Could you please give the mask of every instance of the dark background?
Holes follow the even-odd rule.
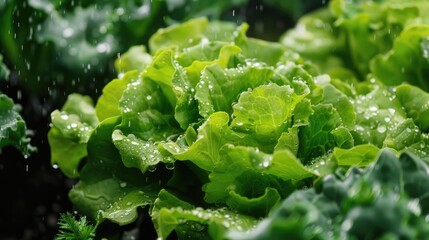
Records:
[[[13,64],[7,57],[5,46],[0,45],[0,52],[3,56],[6,65],[11,71],[8,82],[0,82],[0,90],[22,106],[21,114],[27,124],[27,128],[31,130],[32,145],[38,147],[38,152],[25,159],[16,149],[9,147],[0,150],[0,239],[52,239],[58,231],[57,221],[60,213],[74,212],[67,195],[76,180],[67,179],[58,169],[54,169],[50,163],[50,151],[47,137],[50,121],[49,114],[55,109],[61,108],[68,94],[75,92],[91,96],[95,101],[99,96],[104,85],[115,76],[112,65],[113,59],[104,66],[103,70],[91,77],[98,81],[91,81],[84,85],[72,86],[63,82],[57,82],[55,76],[51,78],[35,93],[28,82],[33,80],[31,76],[22,74],[21,69]],[[250,27],[248,35],[268,40],[276,41],[280,35],[295,24],[298,16],[326,4],[326,1],[302,1],[298,10],[288,12],[260,1],[249,1],[245,6],[224,10],[220,18],[240,23],[244,21],[249,23]],[[113,233],[123,230],[130,230],[134,226],[121,228],[107,223],[98,230]],[[156,237],[153,229],[145,228],[145,239]],[[150,226],[147,216],[143,215],[139,220],[140,225]],[[18,1],[16,11],[26,9],[25,1]],[[14,14],[14,18],[26,17],[25,14]],[[142,39],[142,43],[146,43],[147,39]],[[124,50],[130,46],[124,46]],[[74,79],[77,76],[69,76]]]

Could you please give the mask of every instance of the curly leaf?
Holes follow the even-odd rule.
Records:
[[[222,239],[224,238],[223,234],[229,229],[235,229],[243,231],[250,229],[256,222],[256,220],[252,218],[223,208],[215,209],[204,209],[199,207],[195,207],[181,200],[164,190],[162,190],[155,202],[151,214],[157,232],[160,239],[166,239],[174,229],[179,236],[194,236],[191,238],[206,238],[210,236],[213,239]],[[206,235],[204,229],[207,229],[208,235]]]
[[[16,148],[26,157],[27,157],[37,149],[30,144],[30,138],[27,137],[27,131],[25,122],[19,114],[20,106],[14,104],[13,100],[5,95],[0,93],[0,149],[7,146],[12,146]]]
[[[237,104],[233,105],[233,118],[231,126],[235,131],[248,133],[255,139],[260,141],[267,145],[276,143],[281,133],[285,131],[291,125],[293,112],[296,105],[306,96],[308,92],[299,95],[292,89],[288,86],[279,86],[275,84],[269,84],[255,88],[249,92],[245,92],[241,94]]]
[[[113,130],[120,122],[120,117],[105,119],[94,131],[87,144],[88,148],[88,160],[82,169],[80,175],[80,180],[76,186],[72,188],[69,194],[70,199],[76,208],[91,219],[100,222],[107,218],[111,221],[123,225],[128,224],[134,221],[138,215],[137,208],[151,204],[160,188],[159,182],[163,177],[149,177],[150,181],[146,181],[140,171],[128,168],[123,165],[120,154],[112,142],[112,134]]]
[[[254,88],[268,82],[274,73],[273,69],[263,64],[257,62],[253,63],[249,62],[248,64],[242,67],[228,69],[224,69],[217,64],[208,66],[201,72],[201,78],[196,87],[195,97],[198,101],[199,105],[199,111],[200,115],[206,118],[211,114],[218,111],[232,112],[231,104],[238,99],[240,93],[250,88]]]

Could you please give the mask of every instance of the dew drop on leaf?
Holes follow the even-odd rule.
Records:
[[[386,132],[387,129],[385,125],[381,125],[379,126],[378,126],[377,130],[379,133],[383,133]]]
[[[166,169],[171,170],[173,170],[175,168],[175,164],[173,163],[166,163],[165,165]]]
[[[148,166],[148,171],[152,172],[156,171],[156,165],[151,165],[153,166]]]

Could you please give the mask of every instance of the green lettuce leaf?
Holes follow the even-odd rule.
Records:
[[[313,189],[306,191],[298,191],[282,202],[272,213],[269,218],[263,220],[251,231],[246,233],[232,230],[227,233],[228,239],[281,239],[285,237],[296,239],[329,239],[330,230],[329,221],[318,209],[312,202],[317,196]]]
[[[174,116],[175,120],[179,123],[180,127],[184,130],[188,128],[188,126],[197,121],[199,117],[198,109],[198,105],[197,101],[195,97],[195,86],[191,79],[187,76],[187,70],[177,66],[172,80],[172,85],[173,91],[177,100],[174,110]]]
[[[138,79],[131,84],[129,84],[120,101],[120,107],[124,114],[124,121],[123,125],[134,125],[133,129],[138,127],[142,131],[152,131],[150,124],[154,124],[156,128],[167,130],[163,133],[168,134],[174,132],[173,128],[176,128],[177,122],[184,129],[198,117],[197,104],[193,96],[194,89],[192,85],[184,72],[183,68],[177,64],[173,57],[173,52],[170,50],[162,50],[155,58]],[[169,127],[165,128],[164,125]]]
[[[268,154],[261,151],[257,148],[231,145],[226,145],[221,149],[220,154],[222,161],[222,165],[214,170],[209,176],[210,182],[204,186],[205,196],[206,201],[212,203],[235,203],[238,197],[242,203],[244,198],[248,204],[241,207],[246,207],[255,214],[261,213],[261,208],[257,205],[265,204],[265,214],[275,203],[266,196],[267,192],[273,192],[275,189],[281,197],[288,195],[290,190],[294,188],[292,181],[296,181],[314,176],[316,174],[306,168],[288,151],[281,150],[272,154]]]
[[[317,174],[308,168],[302,165],[300,161],[289,151],[282,150],[274,152],[271,163],[262,162],[263,165],[268,165],[266,170],[264,172],[278,177],[284,180],[288,180],[291,179],[295,181],[304,179],[313,176]]]
[[[259,197],[248,198],[237,193],[233,190],[230,191],[228,199],[226,200],[226,204],[231,208],[243,214],[250,215],[248,216],[262,217],[266,216],[272,208],[274,206],[282,199],[278,191],[274,188],[266,187],[264,194]]]
[[[429,177],[427,165],[417,158],[409,154],[403,154],[398,158],[390,150],[383,150],[375,162],[363,171],[353,167],[343,178],[333,175],[325,176],[316,188],[296,191],[281,203],[263,220],[251,231],[247,233],[232,230],[227,233],[228,239],[279,239],[285,236],[297,239],[363,239],[367,238],[388,239],[399,237],[410,239],[426,238],[429,228],[425,222],[425,217],[427,213],[427,198],[429,190],[423,182]]]
[[[57,164],[64,174],[70,177],[79,177],[79,172],[78,168],[81,161],[87,154],[86,145],[93,129],[99,124],[91,98],[77,94],[71,94],[62,108],[61,111],[57,110],[51,113],[52,128],[50,130],[48,134],[48,140],[51,150],[51,164]]]
[[[274,151],[283,150],[288,150],[296,156],[298,152],[299,146],[298,127],[294,127],[290,128],[286,131],[282,133],[278,139],[278,141],[274,148]]]
[[[30,139],[27,132],[26,124],[22,117],[20,116],[19,112],[21,108],[19,105],[14,104],[13,100],[4,94],[0,93],[0,149],[7,146],[12,146],[19,150],[23,154],[26,159],[31,153],[36,151],[36,148],[30,144]]]
[[[70,199],[78,211],[99,223],[106,219],[121,225],[128,224],[136,220],[138,215],[137,208],[151,204],[155,199],[161,187],[160,183],[162,176],[143,176],[140,171],[128,168],[123,165],[120,154],[112,142],[112,133],[121,120],[119,117],[113,117],[105,120],[96,128],[88,141],[88,160],[80,172],[80,180],[69,193]]]
[[[186,73],[193,87],[194,87],[198,84],[202,70],[207,66],[214,64],[218,64],[221,68],[227,68],[234,56],[241,52],[241,49],[238,47],[233,45],[222,43],[215,43],[215,45],[219,45],[223,46],[219,50],[218,55],[214,56],[214,53],[212,56],[208,56],[208,53],[200,56],[201,51],[204,51],[210,43],[201,42],[200,44],[192,48],[192,50],[186,51],[179,55],[178,60],[182,66],[185,66]],[[194,59],[188,66],[185,60],[190,58]],[[198,54],[193,55],[190,51],[198,53]]]
[[[129,49],[125,53],[120,55],[120,57],[115,60],[115,68],[118,73],[123,73],[128,71],[135,70],[141,71],[146,67],[152,62],[152,56],[146,52],[146,47],[142,45],[140,46],[133,46]]]
[[[401,102],[398,99],[392,89],[389,89],[385,87],[376,85],[369,93],[356,96],[352,101],[356,114],[356,124],[351,131],[356,145],[370,143],[380,148],[383,147],[383,143],[387,136],[392,131],[407,118],[406,113],[403,109]]]
[[[248,58],[256,59],[265,63],[271,66],[275,66],[276,64],[284,54],[286,50],[281,44],[274,42],[270,42],[259,39],[246,37],[246,33],[250,25],[244,23],[240,26],[239,26],[234,34],[234,41],[236,45],[242,49],[242,54]]]
[[[178,55],[177,60],[180,65],[186,67],[196,63],[194,61],[206,62],[210,62],[217,59],[220,54],[221,50],[226,46],[232,46],[226,42],[214,41],[205,40],[207,41],[202,41],[197,45],[186,48]]]
[[[394,129],[390,132],[386,138],[383,143],[388,147],[390,147],[397,150],[401,150],[413,144],[422,140],[422,135],[419,129],[415,124],[412,119],[407,119],[401,123]]]
[[[234,229],[242,231],[245,231],[252,228],[256,223],[256,219],[225,209],[227,208],[209,209],[204,209],[200,207],[196,207],[184,201],[179,199],[165,190],[161,190],[158,197],[155,201],[154,206],[151,210],[151,216],[160,239],[166,239],[174,229],[179,238],[188,237],[193,238],[204,239],[208,238],[215,239],[224,239],[224,233],[229,229]]]
[[[429,94],[415,86],[405,84],[397,87],[396,90],[396,95],[403,107],[404,107],[408,117],[412,118],[414,122],[422,131],[426,132],[429,128]]]
[[[337,29],[334,23],[335,19],[327,8],[323,8],[308,14],[300,18],[296,26],[281,36],[280,42],[289,49],[292,49],[301,55],[304,59],[309,60],[317,66],[321,72],[326,72],[332,68],[343,66],[344,64],[340,54],[344,47],[343,45],[342,38],[338,37]]]
[[[336,145],[337,146],[341,148],[348,149],[354,146],[354,139],[351,133],[347,128],[343,127],[339,127],[331,131],[331,132],[334,138]]]
[[[302,93],[310,89],[309,98],[312,104],[316,104],[322,101],[323,97],[323,90],[322,86],[316,83],[313,77],[306,69],[304,65],[290,61],[286,61],[285,63],[279,64],[275,70],[275,74],[272,80],[275,83],[279,85],[289,85],[296,91]],[[305,114],[309,114],[307,111]]]
[[[309,90],[305,91],[301,94],[296,92],[288,86],[279,86],[275,84],[268,84],[256,88],[248,92],[243,92],[238,100],[238,103],[233,106],[233,117],[231,125],[232,129],[238,132],[243,132],[248,134],[254,139],[262,143],[260,145],[268,146],[277,144],[277,141],[281,134],[292,125],[292,116],[296,105],[308,94]]]
[[[202,169],[210,171],[217,167],[220,163],[219,152],[220,148],[229,140],[224,136],[228,134],[228,127],[229,117],[227,113],[223,112],[216,112],[209,117],[198,129],[198,134],[195,141],[189,146],[182,146],[174,142],[168,142],[162,145],[163,148],[177,160],[189,160]]]
[[[340,110],[338,112],[341,118],[344,125],[347,126],[351,126],[355,124],[356,114],[354,110],[353,106],[348,96],[347,96],[331,84],[326,84],[323,88],[324,98],[323,102],[327,104],[332,104],[334,108]]]
[[[355,146],[356,145],[371,143],[379,148],[385,147],[389,147],[401,152],[410,151],[422,158],[427,158],[426,150],[427,136],[422,132],[425,127],[423,117],[425,113],[425,102],[424,98],[426,93],[416,87],[411,87],[408,85],[402,85],[394,89],[385,87],[377,84],[374,89],[367,94],[355,96],[352,100],[356,114],[356,125],[351,130]],[[418,103],[416,99],[411,97],[411,91],[416,93],[422,101]],[[417,112],[413,109],[421,109],[421,112]]]
[[[429,43],[428,44],[429,28],[427,25],[415,25],[406,29],[395,39],[393,48],[387,54],[376,57],[371,63],[371,68],[372,72],[377,79],[389,86],[394,86],[399,85],[402,83],[409,83],[428,91],[429,89],[429,84],[426,77],[429,72],[429,63],[428,59]]]
[[[188,21],[181,24],[177,24],[163,29],[159,29],[149,40],[149,48],[151,53],[153,54],[162,49],[173,47],[179,50],[192,45],[199,42],[202,37],[209,22],[208,22],[207,18],[199,18],[195,19],[192,19]]]
[[[375,161],[379,154],[380,149],[375,146],[371,144],[363,144],[354,147],[350,149],[334,148],[332,156],[335,159],[339,166],[360,166],[365,167]]]
[[[156,165],[160,162],[164,162],[167,163],[172,162],[172,159],[162,156],[158,149],[157,145],[153,142],[141,140],[132,134],[124,135],[121,130],[115,130],[112,134],[113,143],[118,150],[121,156],[123,162],[126,167],[134,167],[140,169],[143,174],[146,170],[153,171],[156,169]]]
[[[201,79],[197,85],[195,91],[195,97],[198,101],[199,111],[200,115],[206,118],[211,114],[218,111],[232,112],[232,103],[238,100],[239,94],[249,88],[254,88],[269,81],[274,72],[272,68],[258,62],[253,63],[249,62],[244,66],[237,68],[223,69],[218,65],[211,65],[206,67],[201,73]]]
[[[313,107],[314,113],[310,116],[308,125],[301,128],[299,132],[300,145],[299,146],[298,156],[303,163],[307,164],[312,162],[312,160],[325,154],[331,151],[336,145],[335,138],[332,132],[343,123],[337,110],[330,104],[319,104]]]
[[[374,58],[381,58],[377,55],[383,54],[390,50],[396,41],[398,35],[402,35],[404,30],[416,23],[427,22],[428,19],[425,14],[429,6],[423,1],[381,1],[377,2],[371,1],[355,1],[335,0],[330,3],[330,7],[333,14],[337,19],[336,24],[341,32],[346,36],[346,55],[345,59],[351,59],[350,69],[355,69],[362,79],[371,71],[374,72],[375,68],[368,63]],[[377,75],[383,78],[388,75],[382,76],[384,70],[377,66]],[[392,82],[399,78],[396,74],[392,79],[386,78],[382,81],[388,82]],[[401,68],[397,69],[392,69],[396,72],[401,71]],[[405,53],[407,47],[403,45]],[[401,55],[402,59],[408,58]]]
[[[121,112],[119,108],[119,102],[125,89],[126,89],[127,85],[139,77],[137,71],[131,71],[124,74],[121,78],[113,80],[106,85],[103,89],[103,93],[98,100],[95,108],[96,110],[96,114],[99,120],[102,121],[108,118],[121,115]]]
[[[174,72],[167,64],[163,65],[170,71],[160,75],[156,75],[157,68],[155,66],[159,65],[162,58],[156,58],[148,68],[152,68],[150,76],[155,75],[159,82],[165,82],[164,87],[165,91],[154,81],[150,78],[143,75],[134,75],[129,77],[133,77],[130,84],[125,88],[119,101],[119,108],[122,114],[122,122],[120,128],[126,134],[132,133],[143,140],[161,140],[174,133],[177,124],[174,120],[173,115],[173,107],[171,103],[176,101],[171,88],[171,79]],[[165,96],[165,92],[171,95],[169,99]],[[170,56],[168,52],[163,52],[165,56]]]

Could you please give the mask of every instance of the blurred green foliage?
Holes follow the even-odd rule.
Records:
[[[257,34],[259,38],[272,38],[285,30],[285,26],[292,26],[295,19],[311,9],[324,4],[323,1],[289,1],[286,5],[284,1],[272,0],[257,1],[247,0],[200,1],[186,0],[143,0],[107,1],[67,0],[30,0],[14,1],[4,0],[0,4],[0,51],[4,57],[7,64],[16,77],[14,80],[31,94],[38,96],[63,96],[73,91],[83,91],[89,94],[91,90],[96,97],[97,89],[114,77],[113,62],[115,58],[132,46],[137,45],[147,44],[148,39],[157,29],[196,17],[204,16],[210,19],[223,19],[236,21],[240,23],[246,21],[251,23],[250,34]],[[269,27],[273,21],[281,22],[281,30],[277,32],[275,28],[265,28],[261,25],[261,21],[266,21]],[[270,12],[274,10],[278,12],[274,15]]]

